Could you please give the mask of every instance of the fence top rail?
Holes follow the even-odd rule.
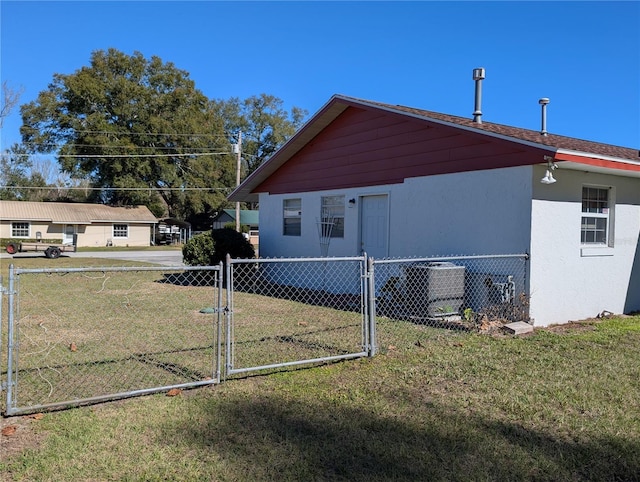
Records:
[[[239,264],[262,263],[305,262],[337,262],[352,261],[356,262],[365,261],[366,257],[364,256],[360,256],[358,257],[320,257],[314,258],[310,257],[288,258],[240,258],[236,259],[232,258],[229,259],[230,264]]]
[[[28,273],[39,273],[52,274],[57,273],[92,272],[118,272],[129,271],[133,272],[140,271],[216,271],[222,271],[221,265],[213,266],[138,266],[120,267],[116,266],[64,268],[15,268],[11,264],[9,268],[16,275]]]
[[[529,259],[529,255],[525,253],[521,254],[513,254],[491,255],[473,255],[465,256],[433,257],[398,258],[393,258],[373,259],[374,264],[392,264],[406,262],[440,262],[464,260],[492,259],[505,258],[522,258],[526,260]]]

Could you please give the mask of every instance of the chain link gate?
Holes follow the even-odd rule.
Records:
[[[225,374],[229,376],[270,369],[327,362],[373,355],[375,351],[367,296],[370,280],[366,266],[366,257],[330,258],[227,259],[228,299],[225,357]]]
[[[220,379],[222,293],[220,283],[221,265],[204,267],[108,267],[41,269],[17,269],[11,266],[9,271],[6,373],[6,415],[72,406],[163,391],[173,388],[183,388],[218,383]]]
[[[6,395],[5,415],[59,408],[168,390],[219,383],[222,379],[272,370],[375,355],[379,346],[387,346],[386,336],[407,321],[419,331],[427,327],[481,331],[500,327],[512,321],[530,321],[527,272],[528,254],[512,255],[387,259],[374,260],[366,257],[253,259],[227,259],[227,266],[191,267],[112,267],[41,269],[9,269],[9,287],[0,283],[0,395]]]

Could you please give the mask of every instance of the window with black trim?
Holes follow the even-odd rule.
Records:
[[[127,238],[128,236],[128,225],[126,224],[114,224],[113,227],[113,237],[116,238]]]
[[[27,222],[12,222],[11,229],[12,237],[17,238],[28,238],[30,233],[30,224]]]
[[[323,233],[326,236],[333,238],[344,238],[344,232],[345,200],[345,195],[338,195],[334,196],[328,196],[322,197],[322,208],[321,215],[322,225],[327,232]]]
[[[288,236],[301,236],[301,219],[302,213],[301,198],[295,198],[293,199],[285,199],[283,202],[283,235]]]
[[[591,245],[612,246],[612,223],[613,205],[612,192],[610,188],[605,187],[583,186],[582,191],[582,209],[581,232],[581,243],[585,245]]]

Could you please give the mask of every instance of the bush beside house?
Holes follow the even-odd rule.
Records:
[[[251,258],[255,257],[255,250],[249,241],[240,233],[228,228],[217,229],[194,236],[183,246],[183,260],[185,264],[196,266],[213,266],[225,261],[227,253],[233,258]]]

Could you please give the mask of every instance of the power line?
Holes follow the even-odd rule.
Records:
[[[148,146],[128,145],[104,144],[106,145],[86,144],[76,144],[72,143],[62,144],[46,144],[46,147],[52,150],[55,148],[67,147],[72,148],[86,147],[95,148],[118,149],[142,149],[165,150],[173,150],[177,149],[184,150],[199,150],[206,149],[203,147],[175,146]],[[212,148],[209,145],[207,149]]]
[[[211,155],[220,155],[231,154],[228,152],[206,152],[204,153],[187,153],[165,154],[137,154],[103,155],[94,155],[60,154],[51,154],[57,157],[63,158],[144,158],[167,157],[195,157]]]
[[[108,187],[75,187],[53,186],[36,187],[32,186],[0,186],[0,189],[12,189],[35,190],[72,190],[95,191],[174,191],[230,191],[234,188],[224,188],[190,187],[181,188],[183,187],[173,188],[166,187],[154,188],[146,188]]]
[[[185,133],[187,134],[179,133],[169,133],[147,132],[138,132],[124,131],[120,132],[116,131],[102,131],[80,130],[73,130],[73,133],[80,134],[104,134],[122,136],[124,137],[129,136],[157,136],[180,137],[196,137],[219,138],[227,139],[231,138],[235,135],[228,133],[222,134],[207,134]]]

